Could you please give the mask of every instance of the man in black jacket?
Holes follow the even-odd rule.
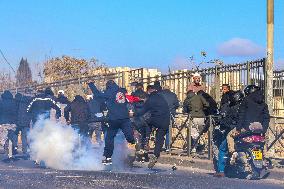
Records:
[[[228,142],[228,148],[230,153],[234,153],[235,150],[234,145],[234,137],[238,135],[243,132],[250,131],[258,130],[262,130],[262,133],[266,133],[267,130],[269,126],[270,117],[267,104],[265,103],[264,98],[263,91],[261,91],[259,87],[254,85],[248,85],[244,90],[244,92],[246,96],[242,102],[239,108],[238,118],[238,122],[235,129],[233,130],[229,133],[227,138]],[[232,160],[235,159],[233,155]]]
[[[159,86],[153,87],[155,86],[149,86],[148,90],[150,94],[143,107],[140,112],[135,113],[135,116],[139,116],[144,114],[148,112],[150,112],[151,116],[149,122],[150,125],[156,129],[155,145],[154,154],[154,155],[150,157],[150,161],[148,165],[148,168],[153,168],[153,167],[157,161],[160,155],[160,153],[164,143],[164,138],[167,132],[168,132],[170,121],[170,113],[168,105],[166,101],[163,96],[160,95],[158,91],[160,89]]]
[[[59,106],[56,103],[54,99],[53,93],[50,88],[46,88],[46,90],[42,93],[38,94],[31,102],[28,106],[27,111],[27,112],[31,113],[33,125],[34,124],[40,119],[40,116],[43,116],[43,118],[48,119],[50,118],[50,113],[51,109],[55,109],[56,111],[56,118],[59,119],[61,115],[61,111]]]
[[[65,107],[64,112],[64,116],[67,122],[67,123],[71,123],[71,125],[75,128],[79,130],[79,134],[83,135],[85,138],[86,136],[87,138],[89,129],[88,124],[90,117],[90,112],[89,107],[87,103],[82,96],[78,95],[76,95],[73,101]],[[71,121],[69,115],[71,112]]]
[[[20,131],[21,132],[22,148],[22,152],[25,154],[23,155],[27,155],[28,142],[27,141],[27,134],[29,130],[30,126],[31,118],[30,114],[26,111],[27,108],[32,99],[31,97],[25,96],[19,93],[18,92],[15,96],[15,99],[17,103],[17,117],[16,122],[17,128],[15,133],[18,135]],[[17,140],[16,141],[17,143]],[[16,145],[17,147],[17,144]]]
[[[125,90],[121,89],[113,80],[109,80],[106,84],[106,89],[103,93],[97,89],[97,87],[92,82],[88,84],[95,98],[100,97],[98,98],[103,98],[106,104],[108,111],[107,120],[108,118],[109,126],[106,132],[107,132],[105,140],[105,144],[104,153],[105,158],[102,162],[103,164],[108,165],[112,164],[112,160],[111,158],[113,154],[114,146],[114,139],[119,129],[121,129],[124,134],[126,139],[128,143],[135,145],[134,135],[129,116],[129,111],[127,106],[127,102],[125,94]]]
[[[3,136],[2,140],[4,147],[4,149],[7,155],[9,150],[7,145],[4,145],[5,141],[5,139],[3,141],[3,138],[6,138],[6,137],[12,141],[13,147],[13,155],[15,151],[16,153],[16,148],[18,148],[14,145],[16,144],[17,137],[15,133],[16,125],[15,125],[17,113],[17,107],[15,99],[14,99],[12,94],[10,91],[6,90],[1,96],[0,105],[0,126],[2,126],[7,128],[9,128],[2,133],[6,136]],[[7,130],[7,134],[6,132]]]
[[[168,107],[170,111],[171,116],[171,120],[173,121],[175,120],[173,120],[176,114],[176,111],[179,107],[179,101],[177,95],[171,91],[170,90],[169,86],[165,86],[164,89],[159,92],[164,98],[166,101],[168,105]],[[166,135],[165,145],[166,151],[167,152],[169,151],[170,145],[170,141],[169,130]]]
[[[103,112],[106,110],[106,106],[104,100],[104,99],[96,97],[95,99],[93,95],[88,95],[87,97],[87,101],[90,112],[90,121],[89,125],[90,129],[90,136],[92,136],[92,133],[95,132],[96,138],[96,142],[100,144],[102,144],[101,136],[102,132],[105,134],[105,124]]]
[[[70,103],[68,99],[64,94],[64,91],[63,90],[59,90],[58,92],[58,96],[56,100],[57,102],[61,104],[65,104],[68,105]]]

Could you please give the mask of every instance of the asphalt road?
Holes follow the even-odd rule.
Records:
[[[252,181],[224,178],[214,178],[211,172],[207,170],[194,168],[186,168],[178,167],[178,170],[174,171],[171,170],[172,165],[166,165],[158,164],[155,169],[149,171],[146,167],[146,164],[138,164],[133,168],[116,169],[110,166],[103,170],[88,171],[68,170],[57,170],[46,168],[41,168],[33,164],[33,162],[28,160],[20,160],[8,163],[0,162],[0,188],[23,189],[44,188],[99,188],[110,189],[117,188],[121,189],[140,188],[148,189],[153,188],[172,188],[177,189],[181,188],[220,189],[233,189],[237,188],[246,189],[253,189],[284,188],[284,180],[270,178],[258,181]]]

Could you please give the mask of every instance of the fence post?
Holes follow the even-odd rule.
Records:
[[[248,61],[246,62],[247,66],[247,85],[250,85],[251,84],[251,80],[250,69],[250,62]]]
[[[191,144],[192,146],[191,139],[191,134],[192,122],[190,116],[191,115],[187,115],[189,116],[188,118],[188,122],[187,126],[188,124],[187,131],[187,156],[190,157],[191,153]]]
[[[212,115],[209,115],[209,123],[208,138],[208,159],[211,160],[212,160],[213,156],[213,148],[212,144],[213,136],[213,128]]]
[[[218,64],[216,67],[215,65],[215,99],[218,103],[220,100],[220,75],[218,67],[219,68]]]
[[[169,152],[171,152],[172,140],[172,130],[173,126],[172,128],[174,122],[173,118],[174,120],[174,116],[171,116],[170,118],[169,133],[169,137],[168,135],[169,142],[168,140],[169,144],[169,147],[168,145],[169,149],[168,148]]]

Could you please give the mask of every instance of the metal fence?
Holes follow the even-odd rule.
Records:
[[[199,70],[194,70],[176,71],[175,73],[167,74],[163,74],[159,76],[151,77],[143,77],[143,71],[137,72],[136,76],[130,78],[130,82],[141,82],[146,85],[151,84],[155,81],[160,81],[162,86],[167,86],[175,93],[176,93],[179,99],[182,100],[184,99],[186,94],[188,85],[192,82],[192,74],[195,72],[199,72],[202,77],[202,81],[207,93],[211,95],[218,101],[220,100],[221,92],[221,88],[222,84],[229,84],[233,90],[238,90],[242,89],[246,85],[251,84],[255,84],[259,85],[264,90],[264,69],[265,59],[259,59],[261,60],[252,61],[239,64],[212,67]]]

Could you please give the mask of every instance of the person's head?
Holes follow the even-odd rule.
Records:
[[[58,92],[58,96],[64,96],[64,90],[59,90]]]
[[[157,91],[155,87],[152,85],[148,85],[147,88],[147,93],[150,94],[155,91]]]
[[[170,90],[170,87],[167,85],[166,85],[162,88],[165,90]]]
[[[143,90],[144,88],[142,83],[137,83],[136,86],[136,90]]]
[[[155,81],[153,87],[154,85],[154,87],[157,91],[161,91],[162,89],[160,82],[161,81]]]
[[[224,94],[230,91],[230,85],[228,84],[223,84],[222,87],[222,93]]]
[[[242,91],[238,90],[239,91],[235,91],[232,97],[231,101],[231,105],[234,105],[240,103],[244,98],[244,93]]]
[[[49,87],[48,86],[45,90],[45,95],[52,96],[54,96],[54,94],[51,88]]]
[[[86,98],[88,101],[92,100],[93,99],[93,95],[87,95]]]
[[[193,74],[193,83],[196,84],[200,84],[201,80],[201,75],[197,72]]]
[[[259,87],[255,85],[249,85],[245,87],[244,92],[245,96],[248,96],[253,93],[257,91],[260,91],[260,87]]]
[[[78,95],[76,95],[73,102],[85,102],[84,98],[82,96]]]

